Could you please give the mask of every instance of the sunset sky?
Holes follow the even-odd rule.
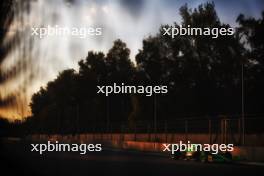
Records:
[[[134,61],[134,57],[142,46],[142,40],[149,35],[154,35],[158,30],[161,24],[171,24],[176,21],[180,24],[179,8],[186,3],[190,8],[194,8],[208,1],[202,0],[195,1],[185,0],[181,0],[177,1],[173,0],[136,0],[132,1],[128,0],[118,0],[114,1],[106,0],[95,1],[91,0],[36,0],[31,2],[31,9],[29,13],[16,11],[17,13],[6,38],[7,42],[16,33],[22,30],[24,35],[21,35],[22,42],[10,52],[0,66],[2,74],[7,75],[8,79],[4,82],[0,84],[0,116],[6,117],[10,119],[19,119],[30,114],[29,104],[31,95],[48,82],[56,77],[59,71],[69,68],[73,68],[77,70],[77,64],[79,60],[85,58],[89,50],[101,51],[106,52],[112,45],[113,41],[119,38],[124,41],[131,50],[131,60]],[[236,26],[235,20],[240,13],[259,18],[264,7],[264,2],[260,0],[215,0],[215,6],[221,21]],[[90,36],[84,39],[71,36],[59,37],[47,37],[40,39],[31,35],[30,27],[44,27],[49,25],[53,26],[57,25],[71,28],[74,27],[100,27],[104,30],[102,36]],[[22,71],[12,76],[7,74],[13,69]],[[12,99],[7,103],[2,103],[8,99]]]

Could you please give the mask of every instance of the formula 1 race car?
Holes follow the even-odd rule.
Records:
[[[202,162],[204,163],[209,162],[231,162],[232,160],[232,154],[229,152],[220,152],[216,154],[212,154],[211,152],[205,151],[187,151],[183,152],[175,152],[172,156],[173,159],[178,160],[190,160]]]

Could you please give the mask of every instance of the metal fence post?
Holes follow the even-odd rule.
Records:
[[[237,119],[238,121],[238,130],[239,144],[241,145],[242,144],[241,139],[241,119]]]
[[[220,120],[221,132],[221,143],[225,142],[224,141],[224,127],[223,129],[224,123],[224,119],[222,119]]]
[[[209,139],[209,144],[212,144],[212,138],[211,125],[211,119],[208,119],[208,125]]]
[[[136,125],[135,123],[134,130],[134,141],[138,140],[137,139],[136,133],[137,133]]]
[[[165,139],[166,144],[167,142],[167,124],[166,120],[164,125]]]
[[[185,120],[185,139],[187,143],[188,140],[188,120]]]
[[[229,119],[225,119],[225,144],[227,144],[228,140],[228,135],[227,130],[228,122],[227,124],[228,120]]]

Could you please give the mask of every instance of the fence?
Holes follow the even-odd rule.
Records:
[[[83,138],[86,138],[99,140],[126,141],[132,141],[159,142],[166,142],[170,143],[179,142],[179,140],[186,141],[184,142],[190,141],[193,143],[231,143],[235,145],[264,146],[264,127],[263,129],[264,119],[260,117],[245,117],[245,134],[243,137],[243,132],[242,119],[237,117],[228,118],[222,117],[218,117],[216,118],[189,118],[161,121],[142,121],[126,122],[122,123],[118,122],[104,123],[84,123],[77,125],[75,134],[69,133],[60,133],[59,131],[55,133],[42,133],[45,134],[64,134],[59,136],[68,136],[70,139],[82,136],[87,136]],[[244,137],[245,143],[243,140]]]
[[[236,145],[242,145],[243,143],[242,121],[241,118],[226,118],[223,117],[219,118],[205,118],[201,119],[193,118],[194,119],[188,118],[168,121],[146,122],[115,123],[99,124],[90,124],[90,131],[85,131],[81,133],[84,133],[106,135],[110,136],[112,140],[114,134],[119,134],[122,135],[116,138],[121,139],[125,140],[126,137],[135,140],[147,141],[156,142],[171,142],[179,140],[188,141],[186,140],[208,143],[232,143]],[[245,145],[264,145],[264,130],[263,126],[264,122],[264,119],[260,118],[245,118]]]

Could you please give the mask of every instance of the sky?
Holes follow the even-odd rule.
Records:
[[[32,94],[37,91],[49,81],[53,80],[57,76],[60,71],[70,68],[78,69],[78,61],[85,58],[87,54],[90,50],[107,52],[112,45],[114,40],[119,39],[123,40],[131,51],[130,57],[133,62],[138,51],[142,46],[142,40],[148,36],[156,34],[161,24],[171,24],[176,21],[180,24],[179,8],[186,3],[190,8],[194,8],[201,4],[209,1],[203,0],[193,1],[189,0],[122,0],[44,0],[33,0],[30,4],[30,11],[26,12],[19,8],[15,9],[16,12],[14,21],[9,30],[6,40],[10,40],[15,33],[19,33],[21,38],[22,42],[11,51],[0,66],[1,73],[6,73],[8,79],[0,84],[0,116],[10,119],[18,119],[30,115],[30,110],[29,105]],[[264,10],[264,2],[260,0],[215,0],[214,3],[219,17],[222,22],[236,26],[236,18],[241,13],[258,18],[261,17],[261,11]],[[85,38],[80,38],[72,36],[48,37],[41,39],[31,35],[31,27],[45,27],[49,25],[53,26],[58,25],[62,27],[102,27],[102,36],[89,36]],[[15,76],[8,75],[11,70],[19,70]],[[7,99],[12,99],[8,104],[1,103]]]

